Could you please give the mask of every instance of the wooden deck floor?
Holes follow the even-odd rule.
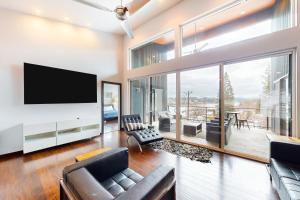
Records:
[[[232,127],[232,133],[230,137],[227,145],[225,145],[225,150],[229,150],[237,153],[237,154],[241,153],[246,155],[258,157],[261,160],[268,160],[269,156],[269,141],[267,138],[267,134],[272,134],[272,132],[265,129],[255,128],[248,129],[247,127],[243,127],[240,129],[235,128],[237,127]],[[207,141],[206,138],[206,129],[205,124],[203,124],[202,131],[195,136],[185,136],[183,133],[181,136],[181,140],[187,142],[207,146],[211,148],[219,148],[219,144]],[[170,132],[162,132],[162,135],[167,138],[176,139],[176,133]]]
[[[183,158],[161,151],[155,151],[146,147],[143,153],[139,152],[137,147],[133,144],[130,148],[130,167],[143,175],[146,175],[159,165],[170,165],[176,167],[177,191],[177,199],[182,200],[199,200],[203,199],[208,200],[275,200],[279,199],[271,184],[265,165],[260,163],[224,154],[214,153],[211,164],[205,164]],[[64,167],[75,162],[74,156],[91,151],[103,146],[116,148],[117,147],[126,145],[126,137],[124,133],[114,132],[116,133],[109,133],[95,139],[71,144],[26,155],[19,153],[7,156],[0,157],[0,199],[3,200],[28,200],[59,199],[59,186],[58,182]]]

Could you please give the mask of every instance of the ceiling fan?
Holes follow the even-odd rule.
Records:
[[[134,0],[129,3],[125,5],[123,5],[123,1],[121,0],[120,5],[118,6],[113,10],[99,4],[93,3],[87,0],[72,0],[89,6],[90,6],[103,11],[111,12],[115,13],[116,16],[118,20],[120,20],[121,25],[124,30],[130,38],[133,38],[133,34],[128,18],[128,12],[131,16],[133,14],[149,2],[151,0]]]

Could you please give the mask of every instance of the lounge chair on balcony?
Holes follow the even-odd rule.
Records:
[[[218,118],[215,119],[210,121],[211,122],[206,123],[206,139],[207,141],[215,143],[220,144],[221,140],[221,128],[220,123]],[[229,141],[230,137],[232,133],[231,127],[232,123],[232,118],[228,119],[225,119],[224,123],[225,125],[225,145],[227,145]]]
[[[161,113],[160,111],[158,120],[159,122],[159,131],[170,132],[175,131],[176,127],[176,115],[172,115],[170,112],[166,111],[162,112]]]

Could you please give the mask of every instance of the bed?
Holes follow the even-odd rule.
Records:
[[[104,120],[113,120],[118,119],[118,111],[115,109],[113,105],[105,105],[104,108]]]

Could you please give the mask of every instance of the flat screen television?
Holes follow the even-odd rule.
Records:
[[[32,64],[24,63],[24,104],[46,104],[69,103],[97,103],[97,75],[84,73],[55,68]]]

